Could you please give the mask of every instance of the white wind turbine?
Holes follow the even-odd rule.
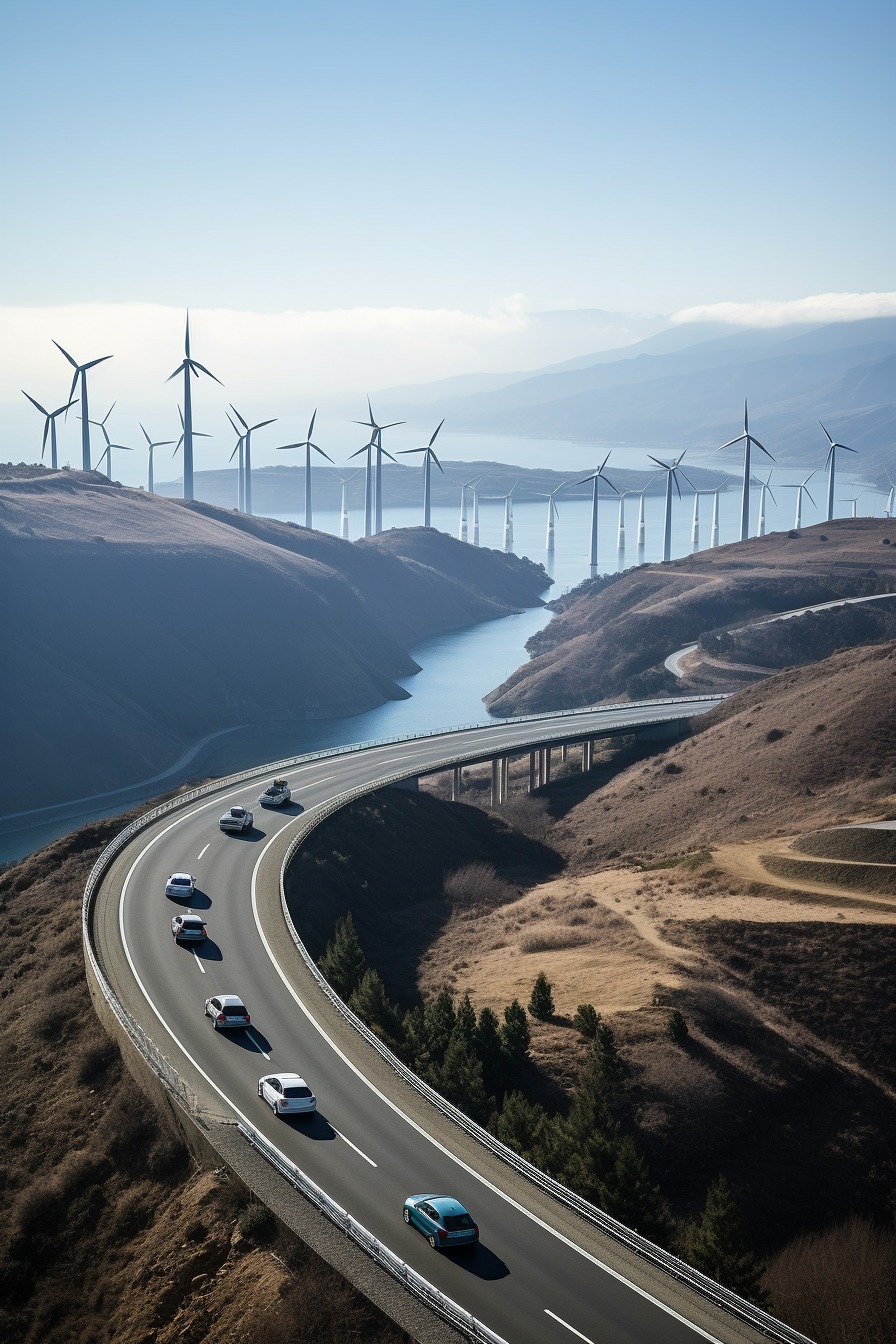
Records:
[[[346,476],[337,471],[330,472],[341,483],[340,520],[340,527],[339,534],[342,539],[349,540],[349,518],[347,498],[347,488],[350,481],[358,474],[359,469]]]
[[[474,489],[485,477],[481,476],[470,481],[462,483],[461,488],[460,513],[458,531],[458,539],[464,542],[468,541],[467,491],[470,487]]]
[[[624,500],[628,495],[638,493],[632,490],[624,491],[619,494],[618,507],[617,544],[617,551],[621,554],[625,552],[626,542]]]
[[[858,450],[853,449],[834,441],[823,424],[818,421],[828,441],[829,447],[825,465],[828,475],[827,498],[827,521],[833,521],[834,492],[836,461],[836,452],[838,448],[855,454]],[[839,502],[852,502],[847,500]],[[855,510],[851,516],[855,516]]]
[[[199,432],[192,428],[192,417],[187,421],[183,411],[178,404],[178,410],[181,426],[181,434],[177,442],[172,455],[172,461],[175,457],[183,444],[185,446],[188,436],[191,444],[193,439],[197,437],[212,437],[207,433]],[[190,494],[186,494],[186,484],[185,488],[184,499],[193,499],[193,480],[191,472],[190,481]],[[189,437],[187,433],[187,426],[189,422]],[[188,378],[189,368],[184,377]]]
[[[105,424],[117,403],[113,402],[108,411],[101,421],[93,421],[89,422],[101,429],[105,440],[105,448],[96,463],[94,469],[98,471],[104,458],[106,459],[106,473],[108,479],[112,479],[112,450],[134,451],[130,446],[112,443]]]
[[[139,424],[146,440],[148,447],[148,462],[147,489],[150,494],[154,494],[154,482],[153,453],[155,448],[161,446],[169,446],[175,441],[152,441],[150,437],[142,423]]]
[[[50,438],[51,448],[51,469],[58,469],[58,463],[56,425],[56,418],[65,412],[74,404],[74,400],[70,400],[67,404],[51,412],[48,411],[29,394],[22,390],[27,399],[44,415],[45,419],[43,431],[41,454],[41,460],[43,460],[48,434]]]
[[[752,483],[760,487],[757,531],[757,536],[762,538],[766,533],[766,513],[767,509],[766,496],[770,496],[775,504],[777,502],[770,488],[771,469],[765,481],[756,475],[751,478]]]
[[[226,417],[237,435],[237,442],[228,460],[232,462],[234,457],[238,454],[238,511],[244,512],[245,499],[244,476],[244,453],[245,435],[240,433],[239,429],[229,413],[225,412]]]
[[[243,428],[243,448],[244,510],[248,515],[252,514],[251,435],[257,430],[277,421],[274,418],[249,426],[231,402],[230,406]]]
[[[309,529],[313,528],[312,515],[312,479],[311,456],[312,449],[331,463],[334,461],[324,451],[311,440],[317,411],[315,409],[310,422],[306,440],[292,444],[279,446],[278,450],[288,450],[298,448],[305,448],[304,498],[305,508],[305,527]]]
[[[376,451],[375,469],[375,498],[373,502],[374,532],[378,534],[382,529],[382,459],[384,455],[394,462],[397,460],[382,448],[382,431],[406,422],[392,422],[381,426],[374,420],[369,395],[368,397],[368,422],[354,422],[371,429],[371,439],[368,451],[368,464],[370,464],[370,450]],[[370,525],[366,520],[365,529],[365,536],[370,535]],[[368,477],[368,496],[371,492],[370,481]],[[365,513],[370,511],[366,506]]]
[[[545,550],[551,555],[555,549],[555,523],[559,518],[559,510],[554,497],[569,483],[565,481],[553,491],[547,494],[542,493],[537,496],[548,500],[545,541]]]
[[[431,465],[433,461],[443,475],[444,471],[433,449],[433,444],[445,421],[444,417],[437,427],[427,445],[423,447],[409,450],[400,450],[400,455],[423,453],[423,526],[427,528],[431,527]]]
[[[794,529],[799,530],[802,525],[802,501],[804,493],[815,508],[815,502],[807,488],[808,482],[816,472],[812,471],[796,488],[797,490]]]
[[[866,492],[862,491],[857,496],[841,498],[838,502],[842,502],[850,504],[850,518],[855,519],[857,516],[857,500]]]
[[[194,480],[193,437],[209,437],[197,434],[193,429],[191,377],[199,378],[200,372],[220,384],[220,380],[205,367],[191,357],[189,321],[189,310],[186,317],[183,361],[166,381],[171,381],[182,373],[184,377],[182,423],[183,434],[180,441],[184,446],[183,469],[183,499],[193,500]]]
[[[715,451],[720,451],[739,443],[744,442],[744,462],[742,484],[741,515],[741,531],[740,540],[748,540],[749,530],[750,495],[751,471],[751,445],[755,445],[774,462],[774,458],[755,437],[749,431],[747,402],[745,398],[744,409],[744,432],[736,438],[722,445]]]
[[[663,469],[666,473],[663,543],[663,562],[671,560],[672,510],[672,491],[673,481],[680,499],[681,491],[678,479],[679,474],[692,489],[697,489],[679,466],[687,450],[685,450],[669,464],[650,455],[650,459]]]
[[[588,477],[575,484],[584,484],[590,482],[592,486],[591,528],[590,541],[590,568],[593,576],[597,569],[598,543],[598,513],[599,483],[602,479],[618,496],[619,492],[616,486],[603,475],[604,470],[609,459],[609,452],[600,467]]]
[[[894,494],[896,494],[896,487],[888,471],[884,471],[890,484],[890,488],[887,496],[885,508],[885,514],[888,518],[892,516],[894,501]]]
[[[76,386],[80,383],[82,458],[82,470],[91,471],[91,459],[89,427],[91,422],[89,417],[87,371],[113,356],[101,357],[81,365],[77,364],[73,357],[54,340],[53,342],[75,370],[70,392],[70,399],[73,398]]]

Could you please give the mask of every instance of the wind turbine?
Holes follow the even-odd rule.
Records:
[[[443,418],[425,447],[408,450],[400,450],[400,455],[423,453],[423,525],[428,529],[431,525],[431,465],[433,461],[444,475],[442,466],[433,450],[432,446],[444,422]]]
[[[150,494],[154,494],[153,452],[155,447],[162,446],[168,446],[175,441],[151,441],[150,437],[142,423],[140,423],[140,427],[147,442],[148,448],[148,478],[147,489]]]
[[[624,500],[628,494],[637,493],[631,490],[620,492],[618,503],[617,550],[620,553],[624,553],[626,544],[625,526]]]
[[[383,449],[381,436],[384,429],[395,427],[406,422],[394,422],[384,425],[380,425],[374,420],[369,396],[367,397],[369,417],[367,422],[352,422],[371,428],[371,442],[370,447],[376,449],[376,469],[374,519],[374,529],[377,534],[382,531],[382,456],[384,455],[394,462],[397,460]],[[364,535],[371,535],[368,527]]]
[[[286,450],[298,448],[305,448],[305,476],[304,483],[305,505],[305,527],[311,529],[313,525],[312,520],[312,494],[311,453],[312,449],[332,463],[334,461],[322,449],[311,441],[316,415],[316,408],[310,422],[306,441],[280,446],[277,450]]]
[[[468,482],[462,483],[461,488],[460,514],[458,532],[458,539],[467,543],[468,535],[467,499],[466,494],[467,489],[471,487],[475,488],[485,478],[482,476]]]
[[[890,489],[888,493],[885,508],[885,515],[891,518],[894,504],[894,494],[896,494],[896,487],[888,471],[884,471],[890,484]]]
[[[593,576],[597,568],[598,542],[598,501],[599,481],[602,480],[619,495],[619,491],[611,481],[603,475],[604,470],[609,459],[609,452],[600,467],[590,476],[576,483],[577,485],[584,484],[590,481],[592,485],[592,500],[590,550],[590,566]]]
[[[559,519],[559,510],[555,500],[555,495],[569,483],[565,481],[553,491],[547,494],[542,493],[537,496],[548,500],[545,541],[545,550],[549,553],[553,553],[555,549],[555,521]]]
[[[519,482],[518,479],[504,497],[504,514],[503,547],[504,553],[512,553],[514,545],[513,526],[513,513],[512,496]]]
[[[473,535],[472,544],[478,547],[480,544],[480,522],[479,509],[480,495],[478,487],[485,478],[484,475],[473,487]]]
[[[73,357],[54,340],[53,344],[58,348],[75,370],[70,392],[70,403],[80,379],[82,459],[82,470],[91,471],[90,435],[89,430],[90,422],[89,417],[87,371],[112,356],[101,357],[81,365],[76,362]]]
[[[719,545],[720,536],[719,531],[719,496],[724,487],[724,483],[716,487],[711,493],[714,495],[711,525],[711,536],[710,545],[712,549]]]
[[[237,441],[228,461],[232,462],[234,457],[239,453],[238,464],[238,499],[237,510],[243,513],[245,500],[244,487],[244,459],[243,455],[245,439],[245,435],[241,434],[235,422],[228,412],[225,412],[226,417],[237,435]]]
[[[828,441],[829,447],[825,467],[828,473],[827,504],[827,521],[833,520],[834,488],[836,461],[836,450],[841,449],[855,454],[858,450],[853,449],[834,441],[823,424],[819,422]],[[839,502],[850,502],[848,499]],[[855,510],[851,516],[855,517]]]
[[[111,414],[116,402],[113,402],[106,414],[101,421],[93,421],[89,422],[102,429],[106,447],[97,462],[94,469],[98,471],[104,458],[107,462],[106,474],[108,479],[112,478],[112,448],[128,451],[134,451],[128,445],[112,444],[106,426],[106,422]]]
[[[765,482],[756,475],[751,478],[752,483],[760,487],[759,510],[757,529],[757,537],[766,535],[766,496],[770,495],[776,505],[776,500],[770,488],[771,469]]]
[[[347,485],[358,473],[360,468],[346,477],[336,471],[330,472],[341,482],[340,528],[339,534],[342,539],[349,540],[349,518],[347,502]]]
[[[701,492],[695,489],[691,535],[691,543],[692,553],[695,553],[699,547],[699,500]]]
[[[351,455],[349,461],[365,452],[367,456],[365,473],[365,510],[364,537],[370,537],[372,530],[373,504],[373,462],[372,453],[376,443],[375,430],[368,443]]]
[[[177,442],[172,455],[172,459],[176,456],[182,444],[185,444],[186,438],[186,421],[184,413],[179,405],[178,410],[182,430],[181,435]],[[193,428],[191,432],[192,438],[199,437],[212,437],[211,435],[197,431]],[[184,493],[184,498],[193,498],[191,486],[191,494],[188,496]]]
[[[198,379],[200,371],[220,384],[220,380],[201,364],[191,358],[190,349],[189,312],[187,311],[185,328],[184,359],[167,381],[170,381],[182,373],[184,377],[184,406],[182,416],[183,431],[182,440],[184,447],[183,480],[184,480],[183,497],[190,500],[194,499],[193,486],[193,443],[194,433],[192,421],[191,374]]]
[[[849,503],[851,506],[850,518],[856,519],[857,515],[857,501],[865,492],[863,491],[855,497],[840,498],[839,502]]]
[[[672,486],[674,482],[679,498],[681,498],[681,491],[678,479],[679,474],[692,489],[697,489],[679,466],[685,454],[686,450],[670,463],[665,462],[649,455],[650,459],[666,471],[665,503],[663,541],[663,561],[671,561],[672,501]]]
[[[802,500],[804,492],[811,502],[815,507],[815,502],[807,488],[807,483],[815,473],[813,470],[797,487],[797,493],[794,526],[794,530],[800,530],[802,523]]]
[[[644,553],[646,532],[645,527],[645,495],[652,481],[639,492],[639,509],[638,518],[637,541],[638,552]]]
[[[244,435],[243,457],[244,495],[244,512],[250,516],[252,512],[251,473],[251,436],[253,432],[272,423],[276,423],[276,417],[259,423],[250,427],[231,402],[230,407],[243,427]]]
[[[74,404],[74,400],[70,400],[68,404],[50,412],[48,411],[29,394],[22,390],[27,399],[44,415],[45,419],[42,442],[41,455],[41,460],[43,460],[48,434],[50,438],[51,450],[51,466],[54,470],[58,468],[57,455],[56,418],[65,412]]]
[[[751,445],[755,445],[774,462],[775,460],[759,441],[749,433],[747,402],[745,398],[744,409],[744,431],[740,436],[722,445],[715,451],[721,451],[740,442],[744,442],[744,460],[741,511],[741,531],[740,540],[748,540],[749,532],[750,488],[751,476]]]

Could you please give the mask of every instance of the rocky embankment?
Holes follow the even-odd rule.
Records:
[[[490,712],[502,716],[580,706],[628,695],[633,699],[674,692],[677,682],[662,666],[666,655],[708,633],[802,606],[896,589],[896,541],[896,526],[890,519],[840,519],[795,533],[778,533],[712,549],[670,563],[642,566],[621,574],[590,580],[551,604],[555,618],[528,642],[531,659],[486,698]],[[875,618],[855,616],[856,624]]]
[[[430,636],[538,605],[549,580],[540,566],[514,556],[467,546],[431,529],[396,531],[355,543],[289,524],[122,488],[96,473],[18,471],[0,473],[0,611],[4,658],[0,731],[4,744],[0,815],[107,791],[163,772],[198,738],[237,726],[353,715],[407,694],[395,681],[418,670],[407,649]]]

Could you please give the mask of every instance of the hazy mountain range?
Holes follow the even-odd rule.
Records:
[[[814,326],[734,329],[720,324],[692,324],[670,328],[620,349],[600,352],[527,374],[510,373],[498,387],[495,374],[477,386],[476,376],[409,388],[387,389],[376,394],[383,415],[449,417],[452,429],[597,443],[714,447],[739,433],[745,396],[750,400],[751,427],[778,460],[791,461],[813,459],[825,442],[817,420],[822,419],[834,436],[867,455],[861,466],[866,472],[887,465],[896,440],[896,318],[879,318]]]

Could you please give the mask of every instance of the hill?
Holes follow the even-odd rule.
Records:
[[[538,604],[549,581],[540,565],[482,548],[475,550],[433,530],[385,535],[353,544],[303,528],[122,488],[94,472],[10,473],[0,480],[0,555],[4,693],[0,717],[5,767],[0,785],[0,814],[112,790],[164,770],[200,737],[240,725],[351,715],[407,694],[394,680],[418,670],[407,649],[432,635]]]
[[[896,528],[889,519],[841,519],[805,529],[799,534],[776,533],[707,550],[667,564],[641,566],[625,573],[588,581],[550,605],[557,615],[526,645],[532,658],[486,698],[490,712],[501,716],[578,706],[631,693],[632,698],[671,693],[676,682],[662,667],[664,657],[707,632],[805,605],[875,592],[892,591],[896,583],[896,546],[881,544],[896,539]]]

